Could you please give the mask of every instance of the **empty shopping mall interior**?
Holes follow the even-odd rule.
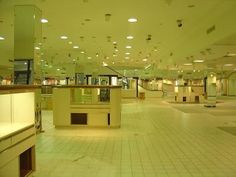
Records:
[[[110,0],[0,0],[0,177],[236,177],[236,9],[236,0],[122,0],[118,1]]]

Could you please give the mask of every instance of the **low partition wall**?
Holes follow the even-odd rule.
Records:
[[[56,127],[65,126],[79,126],[102,127],[120,127],[121,111],[121,86],[71,86],[53,87],[53,122]]]
[[[140,86],[139,85],[138,91],[139,89],[139,93],[145,93],[145,98],[162,98],[163,96],[163,91],[161,90],[147,90],[143,88]]]
[[[136,94],[136,89],[122,89],[121,94],[122,98],[136,98],[137,97]]]

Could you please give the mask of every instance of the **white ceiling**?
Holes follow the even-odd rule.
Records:
[[[126,70],[135,69],[143,70],[145,66],[152,65],[151,71],[155,76],[165,71],[177,73],[178,70],[202,70],[210,67],[219,70],[228,70],[233,71],[236,67],[236,57],[222,57],[229,53],[236,53],[236,0],[144,0],[121,0],[117,1],[113,0],[0,0],[0,36],[6,37],[4,41],[0,41],[0,62],[1,68],[9,68],[13,64],[8,60],[14,58],[13,50],[14,32],[14,6],[18,5],[33,4],[42,10],[42,17],[48,19],[50,23],[42,24],[43,36],[41,50],[39,54],[43,53],[42,58],[53,67],[46,71],[53,73],[59,67],[65,67],[69,73],[69,68],[74,67],[74,60],[80,65],[89,70],[92,68],[97,69],[104,61],[112,67],[121,71]],[[194,59],[201,59],[205,60],[204,64],[193,64],[193,66],[184,66],[183,63],[192,63]],[[127,20],[131,17],[138,18],[138,22],[130,24]],[[105,14],[111,14],[110,20],[105,22]],[[61,35],[67,35],[69,40],[60,40]],[[177,20],[182,20],[183,26],[178,28]],[[214,26],[215,30],[207,35],[207,30]],[[130,59],[124,59],[126,51],[130,53]],[[126,40],[127,35],[135,36],[133,40]],[[113,41],[116,41],[118,52],[115,52]],[[79,45],[80,49],[73,49],[72,45]],[[224,64],[235,64],[231,67],[224,67]],[[131,45],[133,49],[126,49],[125,45]],[[151,34],[151,40],[146,40]],[[144,57],[148,59],[146,62],[143,61]],[[85,54],[81,54],[80,51],[85,51]],[[67,44],[71,40],[73,44]],[[106,40],[109,35],[110,41]],[[113,54],[118,55],[113,58]],[[93,58],[87,59],[88,56]]]

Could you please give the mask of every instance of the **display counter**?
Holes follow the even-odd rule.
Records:
[[[203,86],[175,86],[175,96],[174,98],[175,102],[184,103],[184,102],[189,103],[200,103],[204,102],[204,90]]]
[[[0,86],[0,176],[10,176],[15,177],[26,176],[35,169],[35,135],[36,131],[35,126],[35,89],[39,87],[29,86]]]
[[[121,111],[121,86],[108,86],[88,85],[84,86],[62,86],[53,88],[53,122],[56,127],[67,126],[79,126],[102,127],[120,127]]]

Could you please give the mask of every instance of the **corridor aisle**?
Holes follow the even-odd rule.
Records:
[[[162,100],[147,100],[143,101],[129,100],[123,100],[122,107],[122,123],[120,129],[71,128],[55,129],[52,125],[52,114],[49,110],[43,114],[45,133],[38,135],[36,144],[37,170],[31,177],[124,177],[236,177],[236,99],[224,100],[218,104],[216,108],[206,108],[201,104],[170,104]]]

